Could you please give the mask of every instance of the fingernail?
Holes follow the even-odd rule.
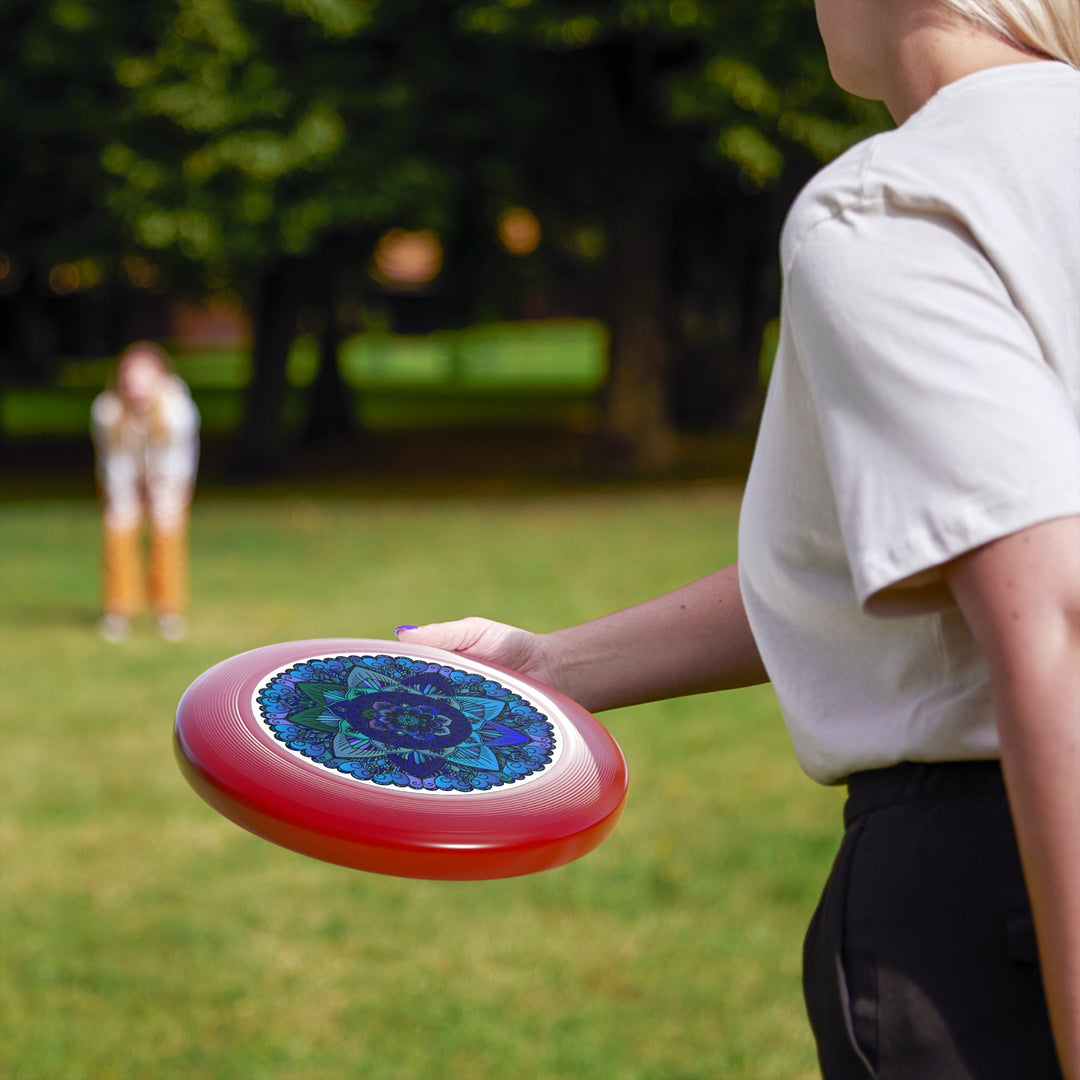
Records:
[[[395,634],[397,634],[404,630],[410,630],[419,628],[415,625],[402,625],[395,628]]]

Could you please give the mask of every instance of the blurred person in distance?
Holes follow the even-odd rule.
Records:
[[[118,643],[128,636],[131,618],[142,609],[147,593],[160,635],[171,642],[184,638],[187,628],[185,616],[188,562],[188,520],[199,455],[199,413],[183,380],[175,373],[167,353],[155,343],[141,341],[128,346],[119,356],[112,385],[95,398],[91,411],[91,427],[96,456],[96,471],[103,512],[103,615],[98,627],[105,640]],[[148,581],[144,574],[142,551],[143,527],[149,521]]]

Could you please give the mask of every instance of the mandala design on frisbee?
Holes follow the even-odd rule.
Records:
[[[555,727],[524,698],[485,676],[422,660],[400,656],[366,655],[304,660],[275,673],[254,693],[258,714],[277,739],[312,762],[368,782],[412,790],[451,793],[485,792],[534,777],[553,762],[558,750]]]

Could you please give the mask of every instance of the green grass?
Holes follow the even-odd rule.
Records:
[[[411,429],[542,424],[572,429],[586,429],[596,424],[597,404],[591,395],[572,389],[543,386],[532,389],[450,385],[440,387],[372,386],[354,396],[355,417],[362,430],[376,432]],[[21,387],[7,389],[0,398],[0,433],[15,438],[82,435],[89,431],[91,404],[96,393],[86,388]],[[192,393],[201,414],[202,433],[220,435],[234,432],[242,420],[244,409],[243,391],[227,388],[196,388]],[[285,406],[286,425],[295,430],[303,424],[309,407],[304,387],[290,387]]]
[[[194,515],[192,634],[182,645],[161,644],[142,624],[124,646],[108,646],[94,635],[98,517],[90,502],[22,503],[3,507],[0,546],[2,573],[2,953],[0,1074],[11,1080],[419,1080],[432,1075],[497,1080],[805,1080],[817,1074],[799,991],[799,948],[839,832],[837,793],[818,788],[799,773],[768,687],[659,704],[606,715],[629,760],[632,792],[619,830],[588,858],[545,874],[491,883],[436,883],[372,876],[309,860],[256,839],[215,814],[184,784],[171,755],[171,717],[182,691],[200,671],[228,655],[272,641],[331,635],[388,637],[397,624],[478,612],[544,629],[595,615],[698,576],[733,557],[737,492],[707,487],[675,492],[434,501],[202,498]]]
[[[595,397],[606,375],[608,339],[606,328],[595,320],[567,319],[483,325],[417,336],[366,333],[353,335],[342,342],[338,354],[342,378],[355,393],[356,416],[367,430],[504,423],[541,422],[578,426],[595,420]],[[52,386],[8,386],[0,397],[0,432],[12,437],[75,434],[87,431],[91,401],[107,383],[113,361],[102,358],[70,361],[62,366]],[[202,414],[204,432],[230,432],[237,427],[243,412],[243,392],[252,375],[249,351],[225,349],[176,354],[176,366],[191,388]],[[304,335],[295,341],[287,365],[290,393],[287,409],[289,423],[299,424],[306,412],[306,393],[318,367],[317,342]]]

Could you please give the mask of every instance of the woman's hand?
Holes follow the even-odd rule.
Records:
[[[469,617],[460,620],[429,624],[421,627],[399,628],[397,635],[400,641],[410,644],[417,644],[459,653],[480,661],[490,663],[519,672],[560,690],[558,671],[545,637],[513,626],[478,617]]]

